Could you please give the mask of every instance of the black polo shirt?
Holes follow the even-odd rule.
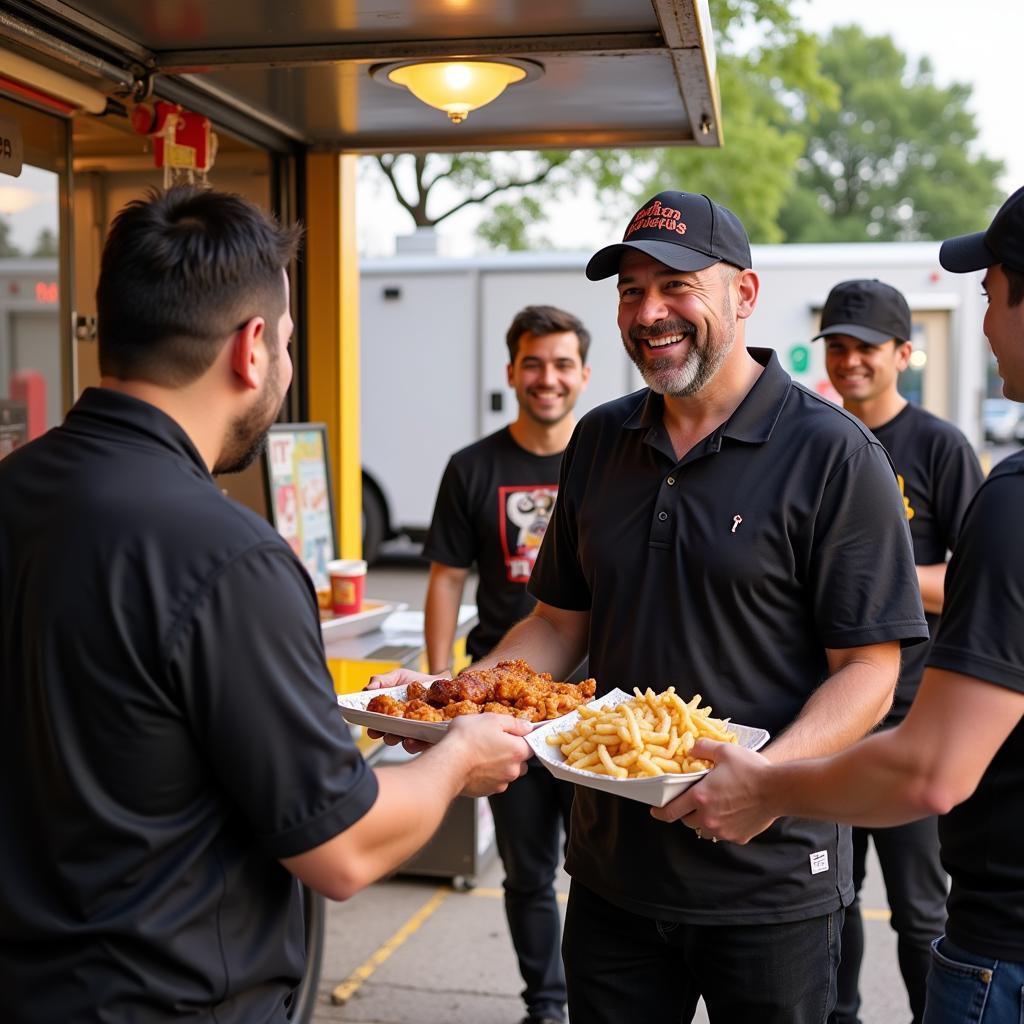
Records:
[[[600,690],[675,686],[685,697],[699,692],[717,715],[781,733],[828,674],[826,648],[846,648],[897,640],[909,645],[927,637],[902,499],[885,450],[858,420],[791,380],[770,351],[750,350],[766,369],[730,419],[677,461],[663,423],[663,400],[648,389],[604,405],[583,417],[564,456],[558,502],[530,583],[530,591],[546,604],[590,612],[589,657]],[[647,806],[581,787],[576,790],[567,867],[572,876],[610,901],[644,916],[714,924],[796,921],[834,910],[852,898],[848,829],[825,823],[784,818],[748,845],[700,843],[690,829],[653,820]]]
[[[4,1021],[167,1021],[259,1022],[284,1020],[305,960],[300,886],[277,860],[312,849],[358,820],[376,800],[376,784],[340,718],[323,654],[315,594],[302,566],[267,522],[222,495],[183,429],[156,408],[111,390],[89,389],[59,427],[0,462],[0,994]]]
[[[1024,694],[1024,543],[1021,532],[1021,513],[1024,508],[1024,453],[1015,453],[994,468],[969,509],[948,569],[943,617],[928,660],[928,665],[973,677]],[[1024,963],[1024,721],[1019,720],[987,769],[972,796],[939,819],[942,861],[951,878],[947,932],[952,942],[975,953],[996,959]],[[964,705],[964,730],[970,730],[972,708]]]
[[[930,565],[945,562],[949,553],[954,549],[963,517],[983,478],[979,462],[968,440],[956,426],[909,402],[894,418],[872,430],[893,461],[906,508],[916,565]],[[905,717],[917,691],[929,650],[929,643],[923,643],[910,648],[904,655],[893,707],[886,719],[886,726],[895,725]],[[926,613],[930,634],[934,636],[940,620],[939,614]]]

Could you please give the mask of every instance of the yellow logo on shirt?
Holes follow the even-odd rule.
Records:
[[[905,491],[905,481],[902,475],[897,474],[897,478],[901,494],[903,497],[907,519],[910,520],[915,516],[915,510],[911,507],[909,497],[906,496]]]

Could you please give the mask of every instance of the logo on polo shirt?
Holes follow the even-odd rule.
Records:
[[[672,234],[684,235],[687,229],[685,222],[681,222],[681,211],[671,207],[662,205],[660,201],[656,201],[649,206],[639,211],[629,225],[623,237],[623,241],[627,240],[636,232],[640,230],[663,230]]]
[[[810,862],[810,870],[812,875],[818,874],[828,871],[829,866],[828,861],[828,855],[827,851],[823,850],[812,853],[809,858]]]
[[[527,486],[503,486],[498,488],[499,508],[499,524],[507,573],[509,582],[524,583],[528,582],[539,551],[540,545],[547,528],[557,495],[557,485],[531,485]]]

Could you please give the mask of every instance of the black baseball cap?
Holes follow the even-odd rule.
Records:
[[[964,273],[985,269],[995,264],[1003,263],[1018,271],[1024,272],[1024,186],[1012,194],[1002,205],[986,231],[957,237],[944,241],[940,247],[939,260],[944,269],[955,273]]]
[[[617,274],[623,253],[630,249],[642,252],[673,269],[681,271],[697,271],[723,261],[743,269],[751,268],[750,242],[742,224],[734,214],[705,195],[665,190],[647,201],[630,220],[621,242],[604,247],[591,258],[586,269],[586,278],[596,281]]]
[[[850,336],[874,345],[883,344],[891,339],[905,342],[911,339],[911,313],[905,297],[895,288],[876,279],[857,279],[842,282],[833,287],[826,300],[821,314],[820,331],[812,340],[838,334]]]

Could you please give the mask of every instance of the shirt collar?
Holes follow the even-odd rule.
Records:
[[[724,436],[750,443],[763,443],[769,439],[791,389],[792,380],[782,367],[774,350],[750,347],[747,351],[765,369],[738,407],[717,432]],[[624,423],[625,429],[640,429],[653,427],[662,423],[664,408],[663,396],[647,389],[638,405]]]
[[[163,448],[187,460],[205,478],[212,479],[205,463],[185,430],[172,418],[150,403],[110,388],[90,387],[85,389],[67,415],[63,427],[71,431],[106,438],[124,438],[126,434],[133,434],[138,443]]]

